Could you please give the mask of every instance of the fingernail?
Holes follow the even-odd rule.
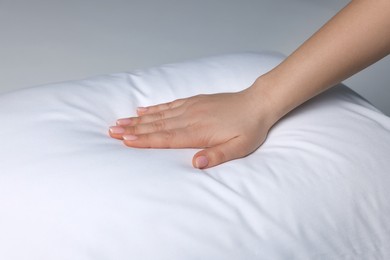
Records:
[[[132,120],[128,118],[124,118],[122,119],[118,119],[116,122],[117,125],[130,125],[132,121]]]
[[[207,167],[208,163],[209,163],[207,157],[205,156],[200,156],[196,158],[195,163],[197,168],[201,169]]]
[[[147,111],[149,109],[146,107],[139,107],[138,106],[137,111],[142,113]]]
[[[125,133],[125,129],[123,127],[117,126],[111,126],[109,129],[110,133],[113,134],[123,134]]]
[[[123,135],[123,139],[127,141],[133,141],[137,139],[138,139],[138,137],[134,135]]]

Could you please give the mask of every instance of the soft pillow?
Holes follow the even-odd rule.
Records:
[[[107,130],[119,118],[134,115],[135,108],[202,93],[226,92],[237,91],[247,87],[260,75],[275,66],[282,60],[282,56],[270,53],[241,53],[197,60],[147,69],[25,89],[0,96],[0,259],[51,259],[93,260],[100,259],[274,259],[390,259],[390,119],[345,86],[340,85],[301,106],[274,126],[262,147],[249,156],[203,171],[192,168],[191,159],[196,149],[134,149],[126,147],[119,141],[108,137]]]

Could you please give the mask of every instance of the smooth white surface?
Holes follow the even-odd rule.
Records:
[[[340,86],[319,96],[293,112],[274,127],[262,148],[245,158],[202,171],[191,168],[191,159],[196,150],[188,149],[173,150],[131,149],[108,137],[107,129],[118,118],[133,114],[137,105],[147,105],[196,94],[239,90],[248,86],[255,78],[280,62],[280,56],[247,53],[212,58],[113,75],[32,88],[0,96],[0,259],[15,260],[157,259],[165,260],[200,259],[365,259],[390,259],[390,223],[388,219],[390,212],[390,163],[388,156],[390,149],[390,120],[347,88]]]
[[[287,54],[295,49],[343,6],[349,2],[345,0],[179,0],[97,0],[69,1],[51,0],[1,0],[0,8],[0,92],[44,83],[80,79],[93,75],[119,72],[197,57],[241,51],[251,51],[274,50]],[[368,70],[345,82],[371,101],[390,116],[390,73],[390,59],[387,58]]]

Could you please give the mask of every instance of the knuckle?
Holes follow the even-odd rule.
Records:
[[[137,125],[137,124],[141,124],[143,119],[141,118],[143,117],[135,117],[131,118],[132,122],[132,124]]]
[[[167,130],[169,131],[164,131],[163,138],[161,141],[162,141],[162,146],[164,146],[168,148],[174,147],[173,146],[173,141],[172,141],[176,136],[176,132],[172,130]]]
[[[165,128],[165,121],[161,120],[160,121],[156,121],[152,123],[152,127],[154,130],[155,131],[159,132],[164,130]]]
[[[176,101],[177,100],[170,102],[167,103],[167,108],[169,109],[173,109],[175,107]]]
[[[125,132],[127,133],[125,134],[134,134],[134,135],[138,133],[138,127],[134,126],[132,127],[127,127]]]
[[[227,158],[226,159],[226,155],[222,150],[218,149],[214,149],[212,153],[212,157],[214,158],[216,162],[225,162]]]
[[[184,103],[185,103],[186,99],[184,98],[180,98],[168,103],[170,109],[173,109],[180,106]]]
[[[161,120],[165,118],[165,113],[166,112],[162,111],[158,113],[157,114],[157,119],[160,119]]]
[[[176,135],[174,131],[169,130],[167,131],[161,131],[160,133],[156,134],[147,135],[147,134],[143,136],[144,140],[143,144],[148,144],[148,147],[161,148],[172,148],[174,147],[172,138],[175,138],[175,134]]]
[[[142,142],[141,141],[142,145],[139,147],[146,148],[150,148],[154,147],[150,144],[152,144],[151,136],[147,134],[143,135],[142,135],[140,139]]]
[[[176,136],[176,132],[172,130],[167,130],[169,131],[165,131],[165,139],[167,140],[171,140],[175,138]]]

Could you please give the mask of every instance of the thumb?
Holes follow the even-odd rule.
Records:
[[[249,154],[254,150],[250,146],[245,144],[241,137],[236,137],[224,143],[223,143],[213,147],[207,148],[195,154],[193,158],[192,163],[195,168],[202,169],[213,167],[215,166],[234,159],[241,158]]]

